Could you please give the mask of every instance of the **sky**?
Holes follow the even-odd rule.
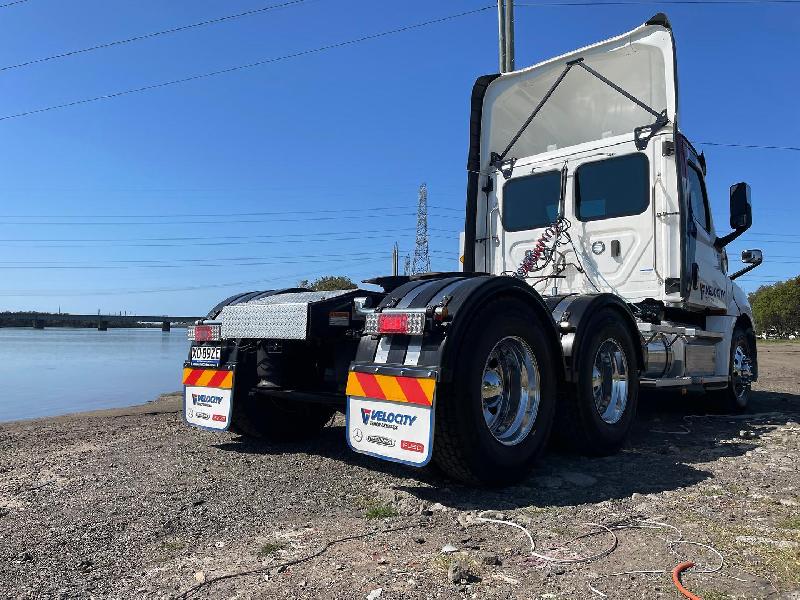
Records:
[[[392,244],[398,242],[402,256],[413,252],[418,186],[427,182],[432,269],[455,270],[464,203],[470,91],[476,76],[497,71],[497,11],[489,9],[423,27],[182,83],[12,118],[3,117],[286,56],[487,6],[473,0],[425,1],[310,0],[209,25],[14,68],[3,68],[63,53],[269,6],[283,0],[24,0],[0,9],[0,310],[60,310],[73,313],[202,314],[221,299],[239,291],[295,286],[300,279],[340,273],[356,280],[390,273]],[[516,6],[516,63],[519,68],[632,29],[660,10],[670,15],[677,42],[681,129],[706,153],[712,209],[719,233],[727,232],[728,186],[741,180],[752,184],[754,228],[728,247],[734,269],[744,248],[763,248],[766,264],[739,280],[747,291],[800,273],[799,199],[795,180],[800,164],[800,152],[702,145],[707,142],[798,147],[800,3],[674,4],[637,1],[634,5]]]

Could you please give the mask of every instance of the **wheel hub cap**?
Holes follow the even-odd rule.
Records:
[[[593,366],[592,381],[592,388],[595,407],[602,420],[609,424],[615,424],[622,418],[627,404],[628,396],[628,375],[626,357],[619,344],[614,339],[608,339],[600,345],[596,354]]]
[[[736,347],[733,359],[733,376],[734,390],[737,397],[741,397],[751,385],[752,379],[752,364],[745,348],[741,344]]]
[[[487,359],[484,369],[481,386],[482,410],[487,427],[494,438],[505,445],[515,445],[524,440],[531,431],[536,420],[540,399],[540,380],[538,366],[531,350],[527,343],[520,338],[511,336],[502,339],[494,346]]]

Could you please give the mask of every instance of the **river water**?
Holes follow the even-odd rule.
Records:
[[[110,329],[104,332],[90,329],[50,328],[42,330],[23,328],[0,328],[0,383],[4,392],[0,397],[0,421],[5,421],[140,404],[153,399],[162,393],[181,390],[182,364],[189,349],[185,328],[162,333],[159,329]]]

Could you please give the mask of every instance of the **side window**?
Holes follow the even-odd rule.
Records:
[[[503,187],[502,213],[501,217],[504,229],[508,231],[521,231],[545,227],[554,222],[558,218],[561,192],[561,171],[552,171],[523,177],[517,177],[507,181]]]
[[[700,172],[690,163],[687,169],[689,200],[693,216],[697,223],[708,232],[710,226],[709,221],[708,206],[705,189]]]
[[[649,203],[649,163],[647,158],[642,152],[579,165],[575,173],[575,187],[576,217],[582,221],[589,221],[640,214],[646,209]]]

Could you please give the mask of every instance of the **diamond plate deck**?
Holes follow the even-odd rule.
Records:
[[[274,295],[244,303],[224,307],[218,318],[222,323],[222,339],[238,338],[302,340],[307,338],[308,322],[308,308],[310,304],[344,295],[354,290],[335,290],[320,292],[298,292]]]

